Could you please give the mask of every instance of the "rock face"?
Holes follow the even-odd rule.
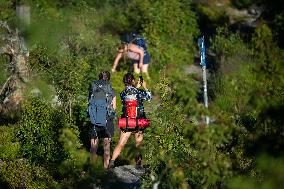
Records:
[[[113,171],[113,173],[117,179],[118,180],[121,182],[132,184],[130,183],[140,183],[140,181],[141,177],[147,173],[147,169],[142,167],[141,168],[137,168],[133,165],[125,165],[123,166],[115,167]]]
[[[107,184],[102,187],[104,189],[110,189],[114,188],[125,189],[137,189],[141,188],[141,182],[142,176],[146,175],[148,173],[149,169],[145,167],[138,168],[137,169],[135,165],[125,165],[117,167],[116,167],[112,170],[111,171],[109,176],[107,177],[109,178]]]

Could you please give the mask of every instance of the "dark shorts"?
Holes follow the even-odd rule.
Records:
[[[130,132],[134,133],[132,134],[139,132],[145,133],[144,132],[145,129],[120,129],[123,133]]]
[[[150,56],[149,53],[146,53],[143,59],[143,64],[149,64],[150,60]],[[133,60],[132,63],[134,64],[138,64],[139,62],[139,60]]]
[[[111,121],[107,121],[106,127],[99,126],[95,126],[91,127],[90,136],[91,134],[91,139],[102,138],[112,138],[114,135],[114,126],[113,121],[109,120]]]

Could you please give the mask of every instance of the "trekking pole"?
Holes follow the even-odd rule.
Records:
[[[200,54],[200,64],[202,68],[203,78],[203,90],[204,104],[206,109],[208,109],[208,101],[207,90],[207,86],[206,69],[205,53],[204,36],[203,36],[198,39],[198,43]],[[205,122],[208,126],[209,122],[209,116],[206,115],[205,118]]]

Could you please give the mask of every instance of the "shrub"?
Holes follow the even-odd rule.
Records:
[[[280,186],[284,184],[283,179],[283,174],[284,163],[283,158],[274,158],[268,155],[263,155],[258,158],[257,157],[256,166],[257,168],[261,173],[259,177],[249,176],[241,176],[232,178],[229,182],[228,187],[230,189],[245,188],[256,189],[260,188],[261,189],[276,189]]]
[[[33,166],[23,159],[19,159],[17,160],[7,161],[2,163],[0,167],[0,183],[1,183],[5,184],[8,188],[12,188],[14,189],[22,187],[24,188],[35,189],[47,189],[52,187],[54,183],[53,179],[45,169],[39,166]]]
[[[1,132],[0,139],[0,159],[5,160],[14,159],[21,156],[19,152],[20,150],[20,146],[15,136],[16,134],[16,129],[14,126],[10,125],[6,126],[0,126],[0,134]]]
[[[23,112],[21,121],[20,126],[20,130],[18,135],[21,146],[21,151],[25,157],[30,161],[28,162],[34,163],[37,165],[47,165],[60,162],[64,159],[67,155],[62,146],[62,143],[58,140],[62,129],[67,127],[68,122],[66,116],[63,112],[58,109],[54,109],[50,104],[41,100],[37,98],[31,98],[23,104]]]
[[[208,127],[201,124],[195,125],[187,122],[182,102],[177,104],[174,98],[175,91],[172,88],[168,79],[161,77],[156,87],[161,98],[160,104],[154,107],[150,117],[152,126],[146,130],[145,134],[144,145],[147,150],[146,158],[156,178],[160,183],[160,187],[182,188],[189,185],[196,188],[207,188],[217,186],[232,175],[232,162],[226,148],[232,139],[232,135],[235,129],[234,124],[230,123],[231,118],[224,118],[224,113],[211,113],[218,121],[220,116],[225,121],[212,124]],[[205,112],[200,106],[196,106],[193,102],[190,106],[195,109],[194,115],[200,115]],[[189,98],[195,98],[195,95]],[[191,99],[190,102],[195,101]]]
[[[144,145],[148,152],[145,154],[147,161],[150,165],[152,170],[156,177],[160,182],[161,187],[167,187],[178,188],[182,186],[187,186],[187,182],[184,175],[185,170],[188,165],[187,161],[191,156],[195,156],[195,151],[188,145],[190,145],[184,136],[184,131],[185,127],[184,120],[184,116],[182,112],[181,104],[176,105],[171,99],[173,91],[169,86],[169,82],[166,78],[162,77],[156,87],[160,93],[159,94],[161,97],[161,103],[154,107],[152,107],[153,111],[149,116],[151,120],[151,126],[145,133],[144,141]],[[153,139],[155,141],[153,144]]]

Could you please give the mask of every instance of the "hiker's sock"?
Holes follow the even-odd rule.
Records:
[[[142,155],[140,154],[136,156],[135,160],[136,164],[136,168],[140,168],[142,164]]]
[[[114,168],[116,166],[114,164],[115,160],[111,160],[111,158],[109,162],[108,168]]]

